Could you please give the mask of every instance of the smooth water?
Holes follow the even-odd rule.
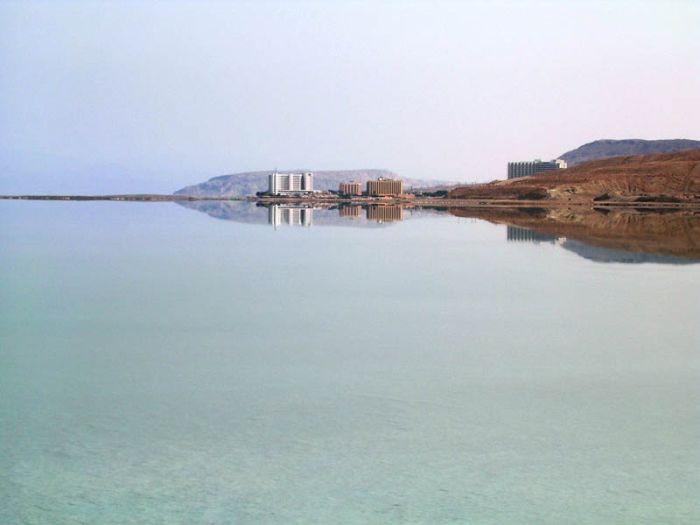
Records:
[[[259,523],[692,524],[700,523],[700,264],[669,264],[655,260],[639,263],[599,262],[555,240],[508,241],[506,226],[434,213],[354,228],[314,224],[307,228],[225,221],[170,203],[0,202],[0,524],[255,524]],[[252,216],[268,213],[250,208]]]

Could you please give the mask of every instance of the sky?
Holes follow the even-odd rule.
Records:
[[[0,2],[0,193],[170,192],[224,173],[274,169],[389,169],[408,177],[462,181],[486,181],[505,177],[507,161],[554,157],[599,138],[700,138],[700,1],[517,2],[265,1],[245,2]]]

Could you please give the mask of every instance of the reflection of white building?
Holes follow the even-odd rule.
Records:
[[[269,175],[269,192],[278,195],[293,193],[306,193],[313,192],[313,174],[309,172],[301,173],[279,173],[276,171]]]
[[[304,226],[308,227],[312,225],[313,215],[313,209],[311,208],[289,206],[273,205],[268,210],[268,214],[269,223],[276,227],[279,225],[283,225]]]

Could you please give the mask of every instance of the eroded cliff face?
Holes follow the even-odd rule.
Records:
[[[551,201],[576,203],[585,202],[700,202],[700,149],[678,153],[655,155],[624,157],[588,162],[572,168],[541,173],[532,176],[480,185],[464,186],[451,190],[448,197],[466,199]]]
[[[495,223],[521,227],[552,236],[576,240],[595,246],[633,252],[676,256],[700,260],[700,211],[674,211],[660,212],[646,209],[638,210],[632,208],[616,209],[605,208],[601,209],[576,207],[547,209],[533,208],[451,208],[449,212],[456,216],[482,219]]]

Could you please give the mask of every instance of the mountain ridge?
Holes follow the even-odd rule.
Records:
[[[557,157],[566,161],[569,167],[573,167],[588,161],[605,159],[624,156],[632,156],[668,153],[673,153],[700,148],[700,141],[688,139],[664,139],[656,140],[634,139],[599,139],[580,146]]]

